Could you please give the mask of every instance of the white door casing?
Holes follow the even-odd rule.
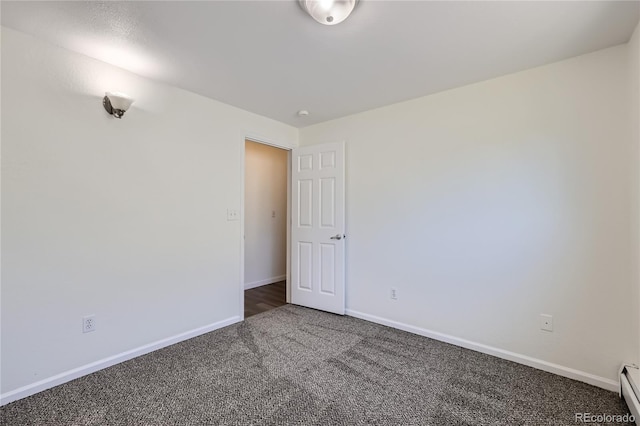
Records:
[[[292,191],[291,238],[291,303],[343,315],[345,310],[345,167],[344,142],[339,142],[298,148],[292,150],[292,164],[291,186]]]

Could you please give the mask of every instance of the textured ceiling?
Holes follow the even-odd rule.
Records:
[[[145,76],[299,127],[406,100],[575,56],[627,42],[640,16],[639,1],[496,2],[476,1],[380,1],[362,0],[350,18],[336,26],[320,25],[304,14],[295,1],[105,2],[1,1],[2,25],[45,39],[55,44],[113,64]],[[296,117],[298,109],[307,109],[312,113],[307,117]]]

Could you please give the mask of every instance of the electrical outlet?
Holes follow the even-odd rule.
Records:
[[[398,297],[397,290],[395,287],[392,287],[390,290],[390,299],[395,300],[397,300]]]
[[[85,333],[92,332],[96,330],[96,322],[95,315],[91,315],[83,317],[83,333]]]
[[[544,314],[540,314],[540,329],[546,331],[552,332],[553,330],[553,317],[552,315]]]
[[[270,217],[275,218],[276,216],[276,211],[274,210],[272,210],[272,216]]]
[[[238,210],[234,209],[227,209],[227,220],[230,221],[235,221],[239,220],[239,214]]]

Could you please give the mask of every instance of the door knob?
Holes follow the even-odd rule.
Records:
[[[343,239],[342,238],[342,235],[341,234],[337,234],[334,236],[330,237],[330,239],[339,240]]]

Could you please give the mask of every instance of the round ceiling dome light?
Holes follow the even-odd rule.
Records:
[[[304,10],[315,20],[320,23],[326,25],[335,25],[345,20],[353,11],[359,0],[298,0],[300,6]]]

